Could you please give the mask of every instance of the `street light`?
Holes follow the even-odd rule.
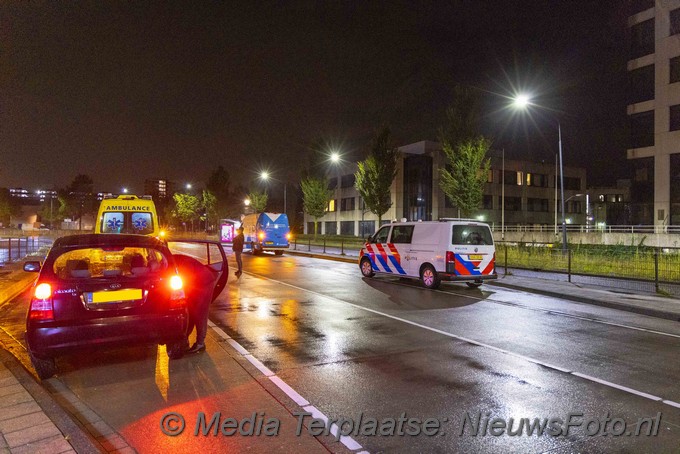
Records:
[[[125,194],[129,193],[128,192],[128,189],[126,188],[122,188],[122,192]]]
[[[330,155],[330,160],[332,165],[336,167],[337,177],[336,183],[335,194],[337,194],[337,198],[334,196],[335,226],[335,235],[339,234],[338,221],[338,209],[339,209],[337,201],[339,201],[340,195],[340,170],[339,165],[341,161],[341,155],[336,151],[332,151]]]
[[[282,183],[283,183],[284,194],[284,208],[283,213],[287,215],[287,183],[283,181],[272,178],[270,179],[278,181]],[[270,178],[269,172],[267,171],[262,171],[260,174],[260,179],[267,183]]]
[[[558,131],[559,166],[560,178],[560,194],[561,204],[562,226],[562,250],[563,254],[567,254],[567,238],[566,225],[565,210],[564,187],[563,164],[562,150],[561,127],[559,120],[557,121]],[[526,110],[530,105],[535,105],[530,102],[530,97],[525,94],[517,94],[513,101],[513,105],[518,109]]]

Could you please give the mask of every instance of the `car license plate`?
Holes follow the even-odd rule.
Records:
[[[483,255],[479,254],[472,254],[468,256],[469,258],[469,260],[483,260]]]
[[[87,303],[104,303],[118,301],[125,301],[138,300],[142,299],[142,289],[126,289],[122,290],[109,291],[97,292],[88,292],[84,294]]]
[[[264,243],[267,245],[272,245],[273,243],[273,241],[268,241]]]

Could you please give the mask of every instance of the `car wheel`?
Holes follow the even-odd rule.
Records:
[[[374,274],[370,260],[367,258],[363,258],[360,263],[360,269],[364,277],[373,277],[375,273]]]
[[[166,349],[169,359],[181,359],[184,354],[184,348],[186,343],[183,341],[177,341],[179,342],[169,343],[166,345]]]
[[[275,251],[275,255],[280,256],[282,256],[284,252],[285,251],[280,250],[276,250],[278,251]]]
[[[482,282],[480,281],[476,281],[474,282],[466,282],[467,286],[471,288],[477,288],[481,286],[482,284]]]
[[[435,269],[431,265],[427,265],[422,268],[421,274],[421,280],[424,286],[429,289],[435,289],[439,287],[441,281]]]
[[[38,376],[42,380],[47,379],[53,376],[57,373],[56,361],[52,358],[46,359],[39,358],[35,356],[29,351],[30,359]]]

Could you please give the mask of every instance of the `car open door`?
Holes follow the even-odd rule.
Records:
[[[229,274],[227,256],[222,245],[219,241],[184,239],[173,239],[165,241],[173,254],[183,254],[194,258],[215,271],[217,275],[212,301],[218,297],[225,287],[227,283]]]

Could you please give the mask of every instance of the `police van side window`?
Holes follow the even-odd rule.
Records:
[[[392,232],[391,243],[405,244],[409,244],[411,243],[414,227],[415,226],[409,225],[407,226],[394,226]]]
[[[373,243],[387,243],[388,233],[389,235],[390,226],[386,226],[382,228],[381,228],[374,237]]]

